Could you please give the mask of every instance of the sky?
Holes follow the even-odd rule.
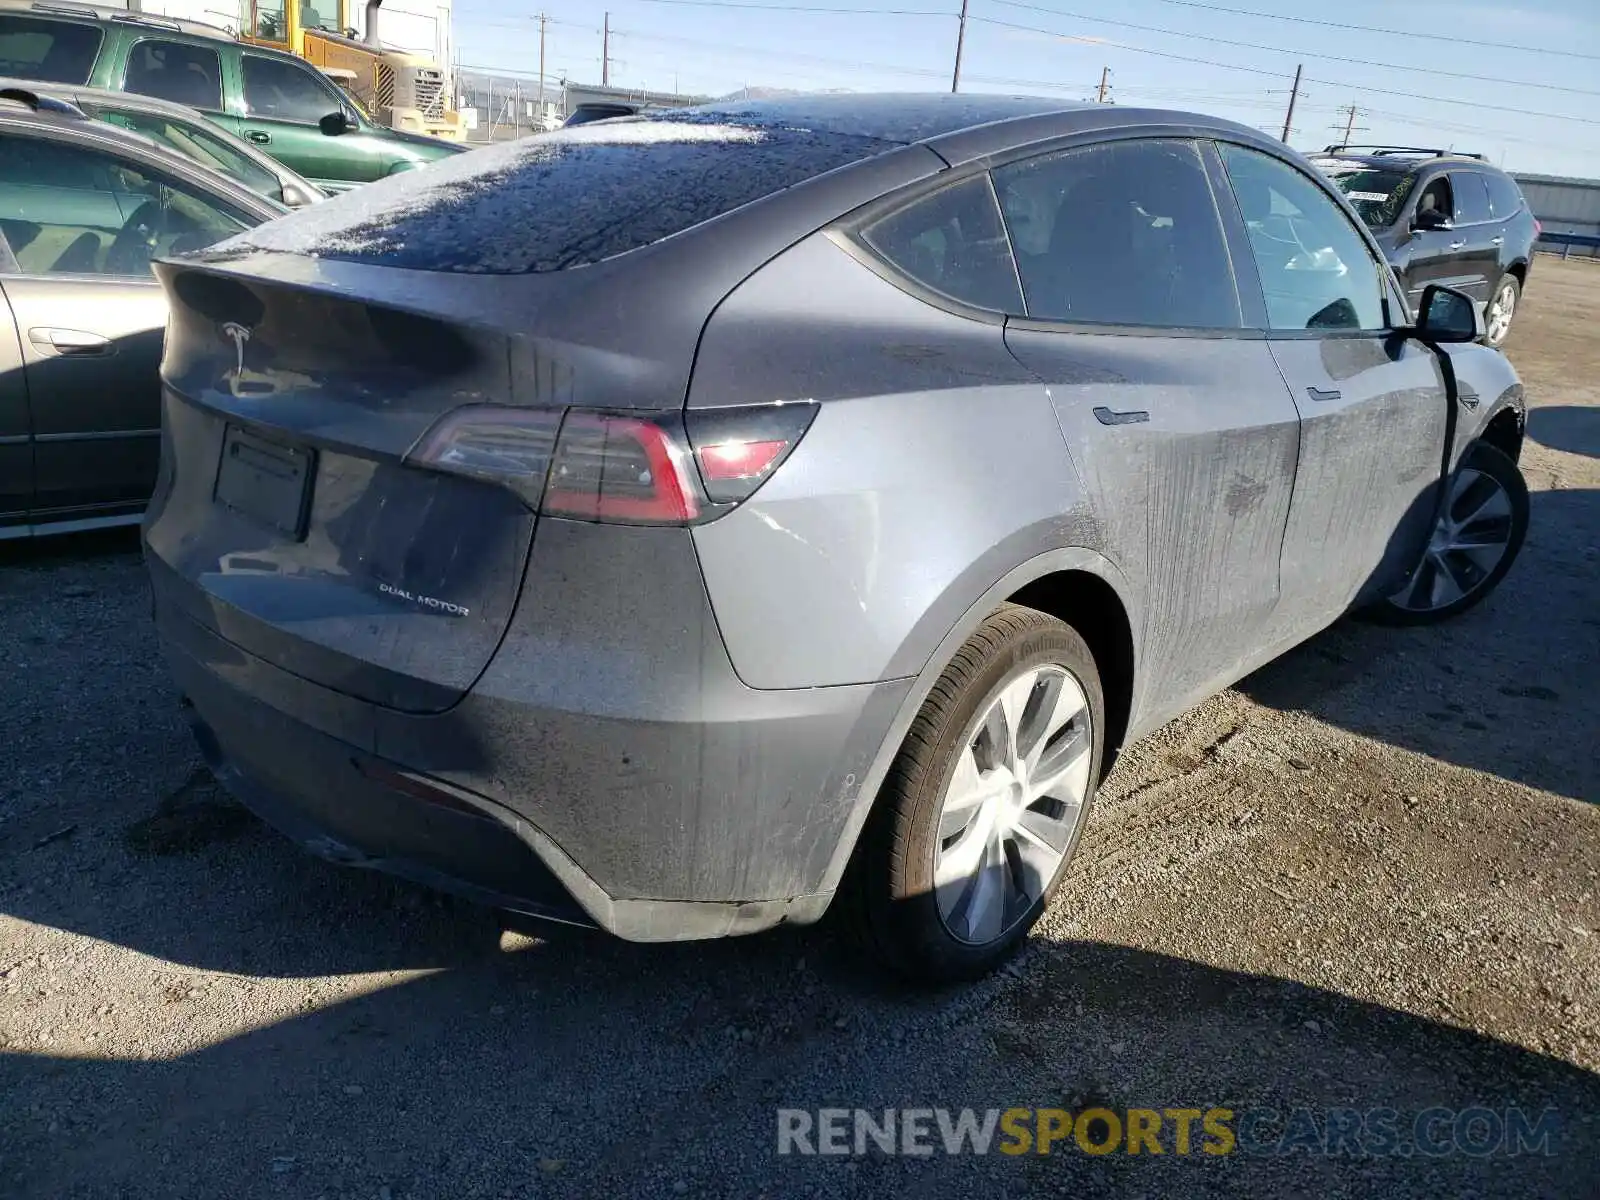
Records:
[[[1355,104],[1353,140],[1475,151],[1510,170],[1600,179],[1600,4],[1575,0],[1530,0],[1518,5],[1481,0],[1342,0],[1337,4],[1297,0],[970,0],[960,90],[1094,99],[1106,67],[1109,98],[1115,103],[1200,111],[1281,133],[1297,63],[1304,66],[1289,142],[1303,151],[1341,140]],[[546,80],[600,81],[603,14],[610,12],[612,84],[716,96],[750,85],[803,90],[949,91],[954,60],[960,0],[546,0]],[[455,0],[455,41],[462,66],[537,77],[538,1]]]

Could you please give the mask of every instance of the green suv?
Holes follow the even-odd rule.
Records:
[[[198,23],[79,4],[0,0],[0,76],[119,90],[188,105],[328,191],[342,190],[461,152],[463,146],[375,126],[330,79],[296,56],[234,41],[221,29]]]

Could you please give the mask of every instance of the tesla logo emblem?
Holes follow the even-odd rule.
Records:
[[[221,330],[225,337],[232,341],[236,352],[236,376],[242,376],[244,371],[244,354],[245,346],[251,336],[251,330],[247,327],[231,321],[222,325]]]

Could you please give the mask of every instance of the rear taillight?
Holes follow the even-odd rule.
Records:
[[[753,494],[790,453],[811,422],[817,407],[809,402],[691,411],[660,414],[610,413],[577,409],[558,411],[475,405],[451,411],[423,436],[405,458],[408,464],[477,478],[512,489],[543,514],[586,520],[633,524],[695,524],[716,518]]]
[[[694,520],[701,511],[692,469],[664,426],[646,419],[572,411],[565,419],[540,507],[543,513],[593,520],[656,524],[683,524]]]
[[[807,430],[817,411],[814,403],[780,403],[717,409],[691,409],[686,416],[688,438],[693,448],[704,492],[712,504],[734,505],[749,497],[781,464]]]
[[[1534,220],[1535,233],[1536,239],[1542,235],[1542,224],[1536,217]]]

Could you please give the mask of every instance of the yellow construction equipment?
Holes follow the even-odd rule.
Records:
[[[467,131],[460,113],[456,111],[447,87],[447,73],[428,57],[384,47],[379,37],[378,16],[382,0],[367,0],[364,41],[357,38],[349,20],[349,0],[247,0],[248,18],[239,40],[288,51],[312,63],[346,90],[376,122],[387,127],[462,142]]]

